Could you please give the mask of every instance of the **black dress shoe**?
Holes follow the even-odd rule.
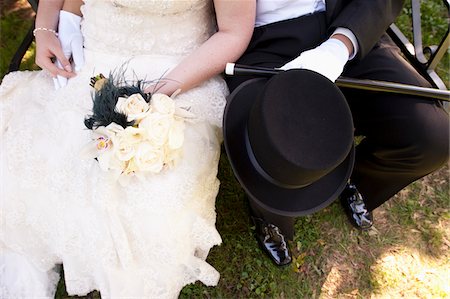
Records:
[[[251,216],[252,219],[256,228],[256,237],[260,246],[269,256],[273,260],[276,265],[281,266],[291,263],[292,259],[286,240],[284,236],[278,227],[259,218]]]
[[[362,196],[354,184],[348,183],[344,190],[340,196],[340,200],[352,225],[357,228],[361,230],[366,230],[370,228],[373,224],[373,220],[372,213],[369,211],[367,209]]]

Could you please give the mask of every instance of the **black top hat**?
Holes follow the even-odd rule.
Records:
[[[235,89],[229,96],[224,116],[224,142],[226,151],[233,170],[236,177],[250,198],[266,209],[274,213],[287,216],[298,216],[310,214],[326,206],[339,196],[351,174],[354,160],[353,125],[351,113],[345,98],[339,89],[329,80],[320,74],[306,70],[289,70],[275,75],[269,79],[263,78],[248,80]]]

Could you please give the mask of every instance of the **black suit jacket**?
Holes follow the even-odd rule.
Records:
[[[358,41],[359,47],[356,59],[360,59],[366,55],[380,38],[389,26],[399,14],[403,5],[403,0],[326,0],[326,15],[329,26],[330,34],[338,27],[342,27],[350,29],[355,35]]]
[[[358,42],[358,49],[357,56],[352,60],[353,64],[366,56],[378,41],[400,12],[403,4],[403,0],[326,0],[326,12],[304,16],[287,20],[276,22],[255,28],[252,39],[246,51],[236,63],[240,64],[269,67],[279,67],[298,56],[304,51],[316,47],[330,36],[337,27],[347,28],[354,33]],[[241,83],[253,77],[259,77],[255,76],[231,76],[226,79],[231,92]]]

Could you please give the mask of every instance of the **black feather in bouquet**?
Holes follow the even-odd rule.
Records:
[[[124,78],[123,72],[118,72],[117,77],[111,72],[107,79],[102,73],[92,78],[90,84],[94,89],[93,98],[93,106],[92,110],[93,114],[87,117],[84,122],[86,127],[91,130],[102,126],[107,126],[112,123],[116,123],[124,128],[134,125],[134,121],[127,121],[127,115],[115,109],[119,98],[124,97],[128,97],[134,94],[140,94],[149,104],[151,97],[151,93],[144,93],[144,80],[137,80],[131,83],[127,82]]]

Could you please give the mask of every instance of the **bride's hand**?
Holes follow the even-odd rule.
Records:
[[[43,69],[51,73],[52,77],[56,78],[57,75],[62,76],[68,78],[74,77],[75,75],[72,70],[69,60],[65,57],[59,40],[56,34],[53,32],[45,30],[35,30],[36,46],[36,64]],[[52,62],[55,58],[60,61],[63,68],[59,68]]]
[[[144,89],[144,92],[153,94],[156,93],[161,93],[173,97],[181,92],[181,84],[178,82],[172,80],[166,79],[162,79],[159,81],[151,84]]]
[[[79,71],[84,64],[83,38],[80,25],[82,17],[69,11],[61,10],[59,15],[58,34],[59,39],[65,58],[69,59],[72,58],[73,68],[74,66],[75,71]],[[55,81],[55,87],[60,88],[66,86],[68,81],[68,78],[58,75],[57,77],[57,81]],[[63,62],[62,64],[58,58],[56,64],[59,68],[63,68]]]

